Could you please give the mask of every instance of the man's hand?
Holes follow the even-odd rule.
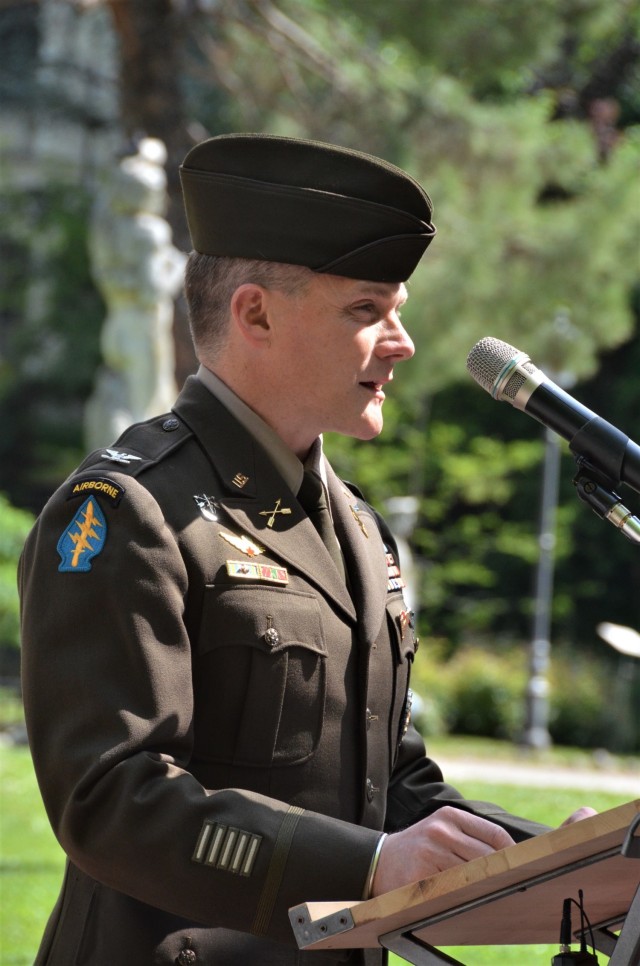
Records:
[[[430,816],[403,831],[389,835],[383,844],[372,887],[372,896],[376,896],[411,882],[417,881],[456,865],[512,845],[514,841],[506,831],[492,822],[450,806],[444,806]]]
[[[597,811],[592,808],[587,806],[583,806],[571,814],[559,827],[563,827],[597,814]]]

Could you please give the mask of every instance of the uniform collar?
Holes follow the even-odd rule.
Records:
[[[305,461],[304,465],[273,429],[213,372],[204,365],[200,365],[196,376],[200,381],[231,413],[245,428],[269,455],[275,467],[292,491],[297,494],[301,485],[304,469],[311,469],[319,474],[326,488],[327,476],[323,455],[323,444],[322,435],[316,438]]]

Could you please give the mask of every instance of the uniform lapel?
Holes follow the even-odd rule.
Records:
[[[326,463],[328,488],[336,531],[344,554],[353,598],[366,641],[372,641],[377,638],[385,613],[388,581],[385,550],[376,520],[364,502],[358,499],[336,475],[330,466]]]
[[[220,488],[214,497],[236,533],[247,535],[277,559],[301,572],[355,620],[356,614],[353,603],[344,583],[319,535],[263,449],[226,408],[194,377],[187,382],[174,408],[198,438],[219,479]]]

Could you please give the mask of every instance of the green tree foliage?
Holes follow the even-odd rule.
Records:
[[[171,87],[171,119],[185,141],[235,129],[317,137],[380,154],[414,172],[433,194],[438,235],[412,282],[404,319],[417,344],[416,358],[401,368],[385,406],[387,429],[375,446],[330,438],[326,446],[343,476],[357,481],[380,508],[389,496],[413,493],[420,498],[420,516],[413,547],[423,564],[422,629],[457,643],[477,629],[496,635],[526,636],[530,617],[542,454],[541,429],[526,417],[491,401],[466,375],[464,361],[473,343],[488,333],[526,350],[539,366],[576,382],[573,394],[638,438],[638,306],[631,297],[638,280],[640,117],[640,10],[632,0],[455,0],[223,0],[151,5],[144,0],[111,0],[121,44],[127,44],[127,12],[139,32],[175,19],[166,57],[182,75]],[[31,263],[34,288],[15,269],[4,307],[8,324],[0,373],[0,415],[8,429],[2,441],[0,484],[17,503],[36,505],[64,474],[81,447],[81,409],[98,363],[98,330],[102,309],[89,277],[85,238],[88,199],[69,189],[40,200],[27,224],[55,241],[44,261],[30,238],[12,236],[9,253]],[[560,635],[593,645],[597,618],[637,624],[638,551],[574,499],[571,459],[565,455],[558,525],[555,626]],[[123,102],[127,132],[162,123],[161,64],[157,60]],[[143,44],[123,49],[122,83],[139,76],[135,53]]]
[[[199,52],[214,85],[233,96],[233,113],[212,117],[198,101],[199,120],[213,133],[235,127],[329,139],[378,153],[415,171],[434,196],[439,235],[413,280],[406,317],[422,351],[412,368],[412,393],[429,396],[462,377],[467,350],[487,332],[534,352],[539,363],[561,373],[570,364],[574,379],[596,372],[599,350],[623,343],[633,329],[628,293],[638,274],[637,244],[640,231],[640,202],[635,174],[640,156],[640,135],[628,126],[640,120],[629,92],[640,61],[640,25],[637,10],[629,0],[545,0],[537,5],[521,0],[506,4],[490,0],[462,0],[453,5],[437,0],[403,0],[395,5],[375,0],[246,1],[203,6]],[[618,116],[598,120],[594,106],[612,103]],[[620,133],[621,104],[626,130]]]
[[[0,493],[0,654],[5,648],[16,649],[19,644],[19,607],[16,589],[16,572],[18,560],[25,539],[33,523],[33,516],[28,512],[12,507],[4,495]]]
[[[0,484],[16,504],[38,509],[82,455],[83,409],[99,360],[99,333],[104,307],[90,277],[86,239],[89,198],[85,191],[52,185],[45,191],[0,198],[5,215],[4,265],[11,283],[1,292],[4,335],[0,360],[0,422],[4,428],[0,438]]]

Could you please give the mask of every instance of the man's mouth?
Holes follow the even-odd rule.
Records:
[[[383,384],[371,381],[362,381],[360,385],[377,395],[378,394],[384,395],[383,388]]]

